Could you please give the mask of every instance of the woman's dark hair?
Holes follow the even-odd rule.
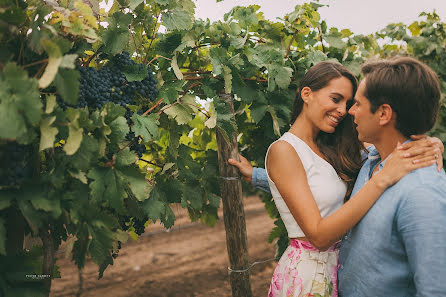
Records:
[[[355,129],[352,116],[348,114],[339,124],[333,133],[319,132],[316,138],[316,144],[321,152],[336,171],[338,175],[347,185],[347,189],[346,198],[350,196],[362,163],[360,151],[364,148],[362,144],[358,139],[357,131]],[[353,90],[353,97],[356,92],[358,83],[356,77],[349,70],[339,63],[333,62],[320,62],[309,69],[300,81],[291,118],[292,125],[303,109],[303,101],[301,97],[301,90],[305,87],[309,87],[313,92],[321,89],[327,86],[331,80],[342,77],[346,78],[351,82]],[[351,104],[351,103],[347,105],[347,111]]]

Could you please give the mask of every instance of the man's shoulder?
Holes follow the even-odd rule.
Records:
[[[439,172],[438,172],[435,165],[415,170],[404,177],[396,184],[394,186],[402,201],[406,206],[412,205],[419,207],[424,206],[421,204],[429,204],[433,205],[439,202],[443,204],[446,203],[446,175],[443,169]]]

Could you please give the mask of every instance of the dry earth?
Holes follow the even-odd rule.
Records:
[[[98,269],[95,263],[89,260],[84,268],[82,276],[82,297],[102,296],[107,297],[129,297],[148,296],[155,297],[194,296],[198,297],[231,296],[231,292],[228,275],[228,260],[224,225],[221,212],[219,222],[212,228],[199,223],[191,223],[185,211],[179,207],[175,209],[177,219],[174,227],[168,233],[159,225],[151,225],[137,242],[130,240],[123,246],[113,266],[108,267],[102,279],[98,280]],[[258,197],[253,196],[244,199],[250,263],[274,258],[275,246],[267,242],[268,235],[273,227],[273,220],[267,215],[263,204]],[[76,296],[79,286],[79,278],[77,269],[74,264],[60,252],[57,261],[62,277],[53,281],[51,297],[57,297]],[[271,260],[255,265],[251,269],[250,278],[253,296],[266,296],[271,278],[276,262]]]

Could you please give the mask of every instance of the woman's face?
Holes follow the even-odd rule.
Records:
[[[331,79],[328,85],[321,89],[316,91],[313,91],[308,87],[303,88],[301,92],[302,98],[304,101],[304,108],[307,116],[310,120],[318,129],[328,133],[333,133],[338,124],[342,121],[347,114],[347,103],[353,98],[353,86],[349,79],[342,77]]]

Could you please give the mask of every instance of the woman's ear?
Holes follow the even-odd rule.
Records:
[[[305,87],[303,88],[302,88],[301,92],[301,96],[302,100],[306,103],[311,99],[312,91],[309,87]]]

